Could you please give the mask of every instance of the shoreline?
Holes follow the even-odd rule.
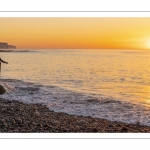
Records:
[[[117,121],[113,122],[109,121],[105,119],[96,118],[81,116],[70,115],[65,113],[59,113],[52,111],[50,111],[47,107],[42,105],[43,104],[24,104],[24,103],[12,100],[8,100],[0,99],[0,129],[0,133],[140,133],[144,132],[145,133],[149,133],[150,131],[150,127],[146,126],[142,126],[138,124],[134,125],[135,124],[130,124],[118,122]]]

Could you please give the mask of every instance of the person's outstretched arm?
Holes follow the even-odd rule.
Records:
[[[0,57],[0,61],[4,63],[8,64],[8,62],[3,61]]]

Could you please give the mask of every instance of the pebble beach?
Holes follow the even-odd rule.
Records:
[[[137,123],[138,124],[128,124],[117,122],[112,122],[105,119],[96,118],[88,117],[81,116],[69,115],[65,113],[59,113],[51,111],[45,106],[40,104],[26,104],[16,101],[0,99],[0,131],[2,133],[139,133],[146,132],[146,133],[150,132],[150,127],[145,126],[141,126]]]

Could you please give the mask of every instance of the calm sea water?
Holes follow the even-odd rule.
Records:
[[[21,101],[27,103],[41,103],[48,106],[50,110],[53,110],[57,112],[64,112],[71,114],[89,116],[101,118],[106,118],[113,121],[118,121],[132,123],[140,122],[142,124],[150,126],[150,68],[149,70],[150,62],[150,51],[142,50],[33,50],[35,51],[21,52],[0,53],[2,59],[9,62],[9,64],[2,64],[1,82],[7,90],[6,94],[0,96],[1,98],[10,99]]]

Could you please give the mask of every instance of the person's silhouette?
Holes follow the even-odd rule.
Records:
[[[4,63],[8,64],[8,62],[3,61],[0,57],[0,77],[1,75],[1,62]]]
[[[0,64],[1,62],[4,63],[8,64],[8,62],[3,61],[0,57]]]

